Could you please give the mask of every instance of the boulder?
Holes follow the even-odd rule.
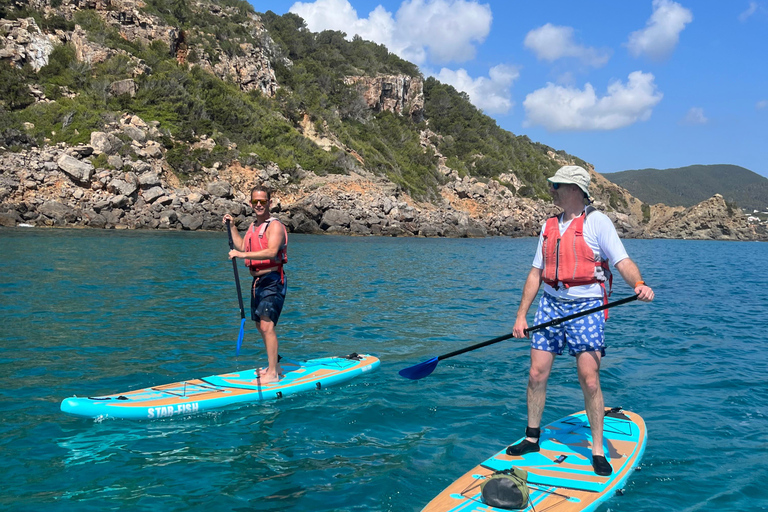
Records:
[[[84,213],[86,220],[86,224],[91,227],[96,228],[102,228],[106,227],[107,221],[105,216],[91,210]]]
[[[122,146],[122,141],[113,135],[103,132],[92,132],[90,138],[90,146],[92,147],[95,154],[104,154],[111,155],[117,152]]]
[[[215,197],[220,198],[229,198],[233,197],[232,188],[231,184],[226,181],[220,180],[209,183],[206,189],[209,194]]]
[[[149,188],[159,186],[161,185],[161,180],[156,172],[148,171],[139,176],[138,180],[139,184],[144,188]]]
[[[204,198],[202,194],[195,192],[191,192],[187,197],[188,202],[196,204],[200,203]]]
[[[293,215],[287,223],[287,225],[292,233],[314,234],[323,232],[318,224],[312,219],[308,217],[303,213],[300,212]]]
[[[66,174],[75,180],[78,184],[88,184],[94,172],[94,166],[89,162],[79,160],[69,155],[62,154],[57,161],[59,168]]]
[[[9,227],[14,227],[18,223],[22,222],[22,220],[17,213],[12,211],[10,212],[0,213],[0,226]]]
[[[203,219],[198,215],[188,214],[184,214],[178,219],[184,229],[194,231],[201,228],[203,224]]]
[[[121,209],[126,207],[129,203],[129,198],[125,195],[120,194],[113,197],[110,201],[110,207],[115,208]]]
[[[110,85],[110,94],[114,96],[120,96],[126,94],[131,97],[134,97],[138,89],[136,82],[132,79],[126,79],[113,82]]]
[[[146,133],[141,129],[132,125],[127,125],[122,128],[124,133],[130,137],[134,141],[142,143],[146,140]]]
[[[339,228],[348,228],[351,222],[351,217],[347,212],[336,209],[328,209],[323,215],[320,226],[323,230],[330,231],[335,231]]]
[[[62,224],[73,223],[77,221],[77,214],[74,209],[57,201],[51,200],[44,203],[38,208],[39,212],[50,219],[53,220],[55,224]]]
[[[155,141],[148,141],[144,147],[136,149],[136,154],[141,157],[148,158],[157,159],[162,158],[163,154],[163,150],[161,144]]]
[[[126,196],[132,196],[136,192],[138,188],[135,183],[122,180],[118,179],[114,179],[108,183],[107,188],[109,192]]]
[[[165,194],[165,192],[162,187],[158,186],[154,186],[146,190],[143,190],[141,194],[147,203],[151,203],[153,202]]]
[[[124,163],[121,157],[117,155],[110,155],[107,161],[110,166],[118,170],[123,168],[124,164]]]

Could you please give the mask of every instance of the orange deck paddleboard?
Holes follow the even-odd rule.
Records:
[[[427,512],[489,512],[502,510],[484,503],[481,491],[482,482],[496,473],[515,467],[528,471],[527,482],[530,494],[530,501],[523,511],[560,512],[594,511],[624,486],[632,471],[639,465],[646,446],[646,428],[643,419],[637,414],[617,408],[606,410],[604,421],[604,445],[606,457],[613,469],[613,475],[601,476],[594,473],[591,456],[592,438],[586,413],[582,411],[565,417],[542,428],[540,440],[541,451],[517,457],[506,455],[506,447],[458,479],[429,503],[423,510]]]

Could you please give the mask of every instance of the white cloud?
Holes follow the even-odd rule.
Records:
[[[654,60],[661,60],[670,55],[679,41],[679,36],[686,24],[692,22],[693,18],[692,12],[679,4],[670,0],[653,0],[653,12],[644,29],[631,33],[627,44],[630,54],[636,57],[646,55]]]
[[[744,22],[756,12],[759,8],[759,4],[755,1],[751,1],[748,8],[743,12],[739,16],[739,21]]]
[[[517,68],[505,65],[499,65],[490,69],[488,77],[481,77],[474,79],[464,69],[454,70],[444,68],[435,76],[440,81],[468,94],[472,103],[487,114],[506,114],[514,105],[511,95],[510,89],[515,80],[520,76]]]
[[[761,100],[756,103],[756,109],[761,110],[767,108],[768,108],[768,100]]]
[[[597,68],[606,64],[610,57],[610,52],[580,45],[575,42],[573,27],[557,26],[548,23],[541,27],[530,31],[525,37],[524,45],[534,53],[538,59],[552,62],[559,59],[569,57],[578,59],[590,66]]]
[[[704,114],[703,108],[699,107],[691,107],[682,121],[683,124],[692,125],[696,125],[705,124],[709,121]]]
[[[394,16],[380,5],[365,18],[360,18],[348,0],[317,0],[313,2],[295,2],[289,11],[302,17],[311,31],[336,30],[345,32],[350,40],[356,34],[363,38],[384,45],[392,52],[409,61],[422,65],[429,61],[436,63],[461,62],[472,59],[475,55],[477,44],[482,43],[490,32],[492,17],[490,7],[473,0],[405,0]]]
[[[550,131],[568,131],[611,130],[628,126],[636,122],[649,119],[653,108],[661,101],[663,94],[657,91],[653,74],[636,71],[629,75],[626,85],[618,81],[611,83],[608,87],[606,95],[599,98],[591,84],[587,83],[582,91],[577,88],[560,86],[550,83],[545,87],[528,95],[523,103],[527,115],[525,126],[540,125]]]

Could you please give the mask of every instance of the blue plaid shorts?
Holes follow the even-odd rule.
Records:
[[[561,355],[567,342],[569,353],[574,356],[582,352],[591,351],[600,351],[602,356],[605,355],[604,332],[605,317],[604,311],[600,311],[531,333],[531,348]],[[561,300],[543,292],[535,317],[534,324],[536,325],[560,318],[593,308],[601,306],[604,301],[600,298],[589,298],[570,300]]]

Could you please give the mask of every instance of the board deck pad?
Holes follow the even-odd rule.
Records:
[[[501,510],[483,503],[480,486],[483,480],[497,472],[517,467],[527,471],[530,494],[530,504],[523,511],[538,511],[563,512],[592,511],[623,487],[632,471],[639,464],[645,449],[646,441],[645,423],[639,415],[618,409],[608,409],[604,421],[605,455],[613,469],[613,475],[601,476],[595,474],[592,465],[592,438],[587,417],[584,411],[570,415],[541,428],[540,451],[517,457],[506,455],[506,447],[458,479],[428,504],[423,511],[486,512]]]
[[[160,419],[175,416],[187,416],[240,403],[255,402],[282,398],[289,395],[310,390],[317,390],[344,382],[378,368],[380,361],[376,356],[361,354],[352,354],[342,357],[329,357],[302,361],[285,358],[279,360],[285,375],[277,382],[262,385],[256,378],[258,369],[252,369],[146,388],[118,394],[92,397],[72,397],[64,399],[61,404],[61,410],[67,414],[97,419],[117,418],[130,419]]]

